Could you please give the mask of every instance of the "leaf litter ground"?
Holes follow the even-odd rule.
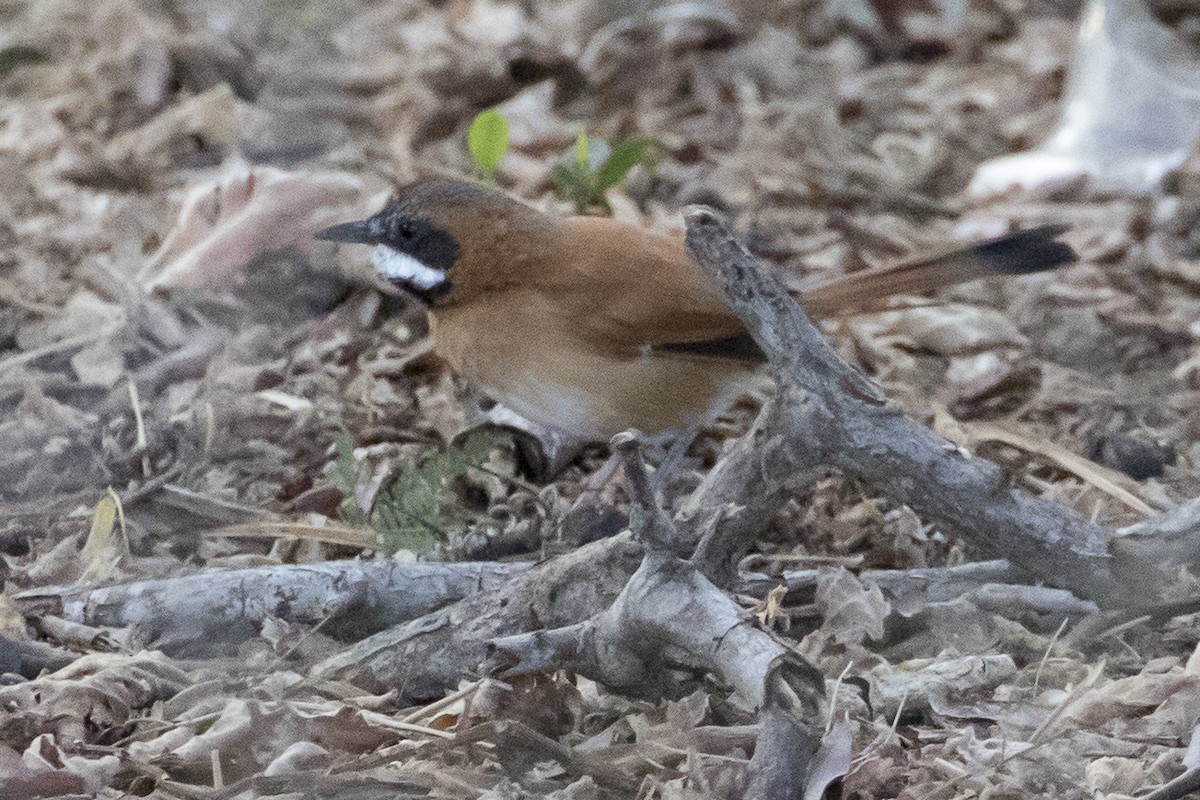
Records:
[[[373,288],[366,255],[311,241],[315,228],[370,212],[395,181],[471,170],[465,131],[477,112],[496,105],[509,123],[510,149],[496,169],[498,183],[553,211],[571,208],[553,195],[553,170],[584,124],[590,136],[657,142],[658,160],[604,198],[617,217],[668,230],[681,227],[676,208],[701,201],[730,210],[753,248],[796,280],[870,266],[1006,224],[1067,223],[1081,263],[1056,276],[965,287],[829,323],[844,356],[865,366],[898,402],[961,446],[1005,463],[1014,482],[1122,528],[1197,495],[1197,242],[1200,160],[1185,163],[1169,192],[1138,199],[1068,187],[1048,195],[973,202],[962,191],[980,162],[1034,145],[1054,127],[1075,19],[979,3],[954,33],[937,13],[872,17],[883,4],[679,4],[624,18],[603,3],[508,4],[483,0],[442,4],[178,3],[168,12],[125,0],[59,1],[0,8],[0,183],[0,448],[1,635],[0,796],[324,797],[730,797],[754,745],[753,728],[710,682],[681,698],[654,702],[620,695],[575,675],[536,675],[506,685],[479,675],[447,676],[444,698],[320,678],[308,670],[355,636],[353,626],[303,625],[271,614],[247,630],[229,627],[206,652],[170,645],[187,632],[84,625],[14,598],[21,591],[178,577],[204,567],[268,567],[398,551],[398,559],[523,562],[560,553],[620,529],[625,495],[597,449],[549,483],[532,483],[516,470],[522,452],[510,436],[463,440],[475,401],[429,350],[421,309]],[[745,566],[758,577],[744,604],[824,671],[851,747],[843,797],[1123,796],[1178,776],[1200,711],[1197,617],[1140,618],[1081,634],[1095,608],[1056,590],[1012,588],[1019,579],[968,549],[848,475],[833,475],[788,503]],[[752,396],[702,433],[668,476],[666,501],[678,504],[755,412]]]

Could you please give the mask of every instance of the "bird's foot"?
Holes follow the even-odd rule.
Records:
[[[483,424],[498,427],[513,433],[520,467],[536,482],[546,482],[558,475],[582,453],[588,442],[568,435],[559,430],[547,428],[531,421],[501,405],[494,405],[483,414]]]

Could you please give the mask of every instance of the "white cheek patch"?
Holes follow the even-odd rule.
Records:
[[[372,263],[380,276],[391,281],[399,281],[423,290],[435,289],[447,281],[447,274],[442,270],[430,267],[409,255],[398,251],[386,245],[378,245],[372,255]]]

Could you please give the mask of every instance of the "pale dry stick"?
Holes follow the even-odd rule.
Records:
[[[899,723],[909,695],[908,689],[906,689],[899,702],[891,723],[885,736],[881,739],[877,738],[856,757],[851,762],[856,765],[864,762],[872,756],[879,749],[892,740],[897,734]]]
[[[435,738],[447,740],[452,740],[456,737],[454,733],[425,726],[418,725],[393,718],[384,714],[363,709],[358,712],[362,719],[369,724],[404,733],[417,733]]]
[[[138,390],[135,382],[131,379],[128,383],[128,390],[135,420],[135,429],[136,433],[135,448],[142,452],[142,478],[149,478],[151,465],[147,448],[147,437]]]
[[[1069,617],[1064,618],[1048,644],[1036,671],[1032,692],[1035,698],[1038,693],[1040,679],[1045,666],[1048,661],[1053,648],[1068,625]]]
[[[476,680],[461,689],[450,693],[441,699],[424,705],[402,718],[404,722],[414,724],[420,719],[428,718],[457,702],[461,699],[465,700],[469,695],[474,693],[484,684],[485,680]]]
[[[225,788],[222,765],[220,759],[220,750],[215,748],[210,751],[210,760],[212,771],[213,789],[219,791]]]
[[[896,736],[900,719],[908,698],[908,689],[906,689],[899,703],[890,728],[888,737],[885,741],[889,741],[892,737]]]
[[[848,662],[836,680],[830,695],[830,704],[829,711],[824,731],[823,736],[828,736],[833,727],[835,714],[837,705],[837,699],[839,691],[847,674],[853,666],[853,662]]]
[[[116,510],[121,532],[122,540],[127,546],[129,541],[124,505],[120,496],[110,485],[106,490],[113,502]]]
[[[205,401],[203,406],[204,422],[204,434],[202,448],[202,452],[207,455],[211,452],[216,433],[216,422],[215,409],[211,401]]]
[[[1150,614],[1145,614],[1125,621],[1109,628],[1099,634],[1095,637],[1097,641],[1118,636],[1121,633],[1135,626],[1149,622],[1153,618]]]
[[[264,672],[268,673],[274,673],[306,643],[320,631],[334,616],[333,611],[311,627],[305,630],[296,640],[293,645],[277,657]]]
[[[14,355],[0,361],[0,375],[44,357],[77,349],[81,349],[102,339],[118,331],[126,323],[122,321],[117,323],[111,323],[99,330],[64,339]]]
[[[749,763],[749,759],[741,758],[714,753],[710,753],[694,750],[689,750],[660,743],[658,742],[656,746],[668,752],[686,756],[694,755],[700,758],[705,758],[739,764],[745,764]]]
[[[334,525],[316,525],[285,521],[261,521],[263,522],[236,523],[204,532],[206,538],[265,538],[294,539],[366,549],[372,549],[379,546],[374,532]]]
[[[1093,688],[1096,682],[1103,673],[1105,664],[1104,658],[1090,670],[1082,681],[1058,703],[1050,714],[1028,739],[1030,743],[1036,745],[1048,740],[1047,733],[1055,722],[1059,720],[1071,703]]]
[[[257,634],[263,620],[272,616],[303,624],[317,624],[335,616],[340,636],[379,629],[422,615],[477,592],[497,588],[529,569],[528,565],[487,562],[444,564],[349,560],[300,565],[282,565],[241,569],[208,569],[188,575],[96,587],[80,586],[48,587],[22,592],[16,598],[27,615],[55,614],[70,620],[103,627],[138,627],[154,634],[153,646],[171,652],[206,652],[208,648],[220,649]]]

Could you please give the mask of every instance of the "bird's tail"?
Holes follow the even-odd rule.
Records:
[[[829,317],[896,294],[915,294],[955,285],[967,281],[991,276],[1027,274],[1050,270],[1076,261],[1076,254],[1069,245],[1056,239],[1065,231],[1065,226],[1047,225],[1009,234],[935,257],[926,257],[881,268],[854,273],[801,292],[801,299],[806,311],[813,317]]]

